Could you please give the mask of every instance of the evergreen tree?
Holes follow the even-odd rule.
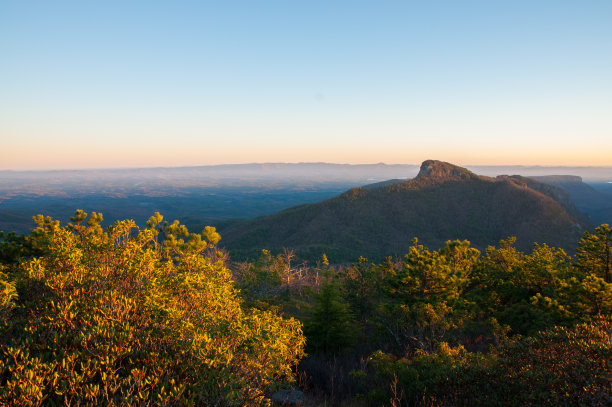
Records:
[[[344,301],[338,288],[334,283],[328,282],[324,282],[320,291],[315,297],[315,301],[312,316],[306,320],[304,329],[307,339],[307,344],[308,348],[315,352],[330,353],[337,353],[354,343],[355,337],[355,331],[353,325],[353,318],[348,306]]]
[[[580,241],[577,249],[578,267],[598,277],[603,278],[606,283],[612,283],[612,227],[607,224],[603,224],[595,229],[595,233],[586,232]]]

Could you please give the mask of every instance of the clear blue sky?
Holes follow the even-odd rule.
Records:
[[[346,163],[418,163],[430,157],[462,164],[612,165],[612,1],[491,1],[264,1],[55,1],[0,0],[0,169],[119,167],[257,162],[324,161]]]

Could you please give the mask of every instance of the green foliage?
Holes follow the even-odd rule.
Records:
[[[576,300],[573,292],[580,276],[576,275],[571,266],[571,259],[563,250],[536,244],[531,254],[525,254],[516,250],[512,245],[512,240],[501,242],[500,248],[488,247],[486,255],[478,265],[471,281],[468,295],[471,301],[478,305],[477,311],[484,317],[493,317],[503,325],[509,325],[514,333],[528,334],[558,324],[567,324],[580,318],[574,309]]]
[[[593,275],[604,279],[605,283],[612,283],[612,227],[607,224],[603,224],[595,229],[595,233],[586,232],[580,241],[577,249],[578,265],[580,268]]]
[[[612,386],[609,380],[609,373],[612,368],[611,322],[609,318],[570,328],[557,327],[534,336],[512,341],[495,348],[487,355],[467,352],[462,346],[454,348],[442,342],[436,351],[431,353],[418,352],[410,358],[398,359],[382,352],[375,353],[369,361],[374,373],[364,378],[370,382],[369,400],[378,404],[410,405],[414,404],[433,405],[490,405],[511,406],[540,405],[609,406]]]
[[[343,285],[346,292],[346,296],[351,308],[354,312],[357,319],[360,323],[364,323],[375,314],[380,298],[380,293],[385,279],[392,268],[391,261],[389,257],[385,263],[378,265],[369,262],[366,258],[360,257],[357,263],[353,264],[345,270]]]
[[[321,287],[320,292],[316,295],[311,317],[306,320],[304,328],[307,339],[308,348],[315,352],[320,352],[328,354],[333,353],[338,353],[354,343],[356,333],[353,327],[353,318],[348,306],[344,301],[338,288],[333,282],[324,282]]]
[[[385,265],[386,272],[382,291],[384,300],[381,309],[382,328],[389,334],[399,353],[410,352],[416,349],[434,349],[437,342],[443,340],[449,331],[456,328],[462,323],[468,304],[463,295],[468,285],[469,279],[479,259],[479,251],[470,247],[467,241],[447,242],[444,248],[434,251],[428,250],[415,239],[408,253],[400,263],[394,264],[388,261]]]
[[[5,233],[0,230],[0,264],[7,264],[16,263],[19,258],[31,255],[35,253],[30,240],[28,236],[23,235],[19,235],[13,232]]]
[[[304,339],[299,321],[279,317],[271,313],[242,307],[230,273],[223,263],[205,255],[220,239],[212,227],[201,235],[191,233],[177,222],[165,226],[159,213],[151,218],[146,229],[140,229],[131,221],[117,222],[105,231],[99,226],[103,216],[94,213],[88,220],[85,213],[77,211],[68,227],[60,227],[57,222],[39,215],[35,219],[38,225],[28,238],[41,255],[23,258],[0,273],[0,311],[4,317],[0,330],[0,404],[31,405],[49,404],[132,405],[257,405],[265,403],[264,392],[284,381],[292,381],[292,369],[303,355]],[[158,235],[163,232],[165,238],[159,243]]]
[[[479,380],[488,380],[492,392],[481,395],[479,402],[489,403],[493,402],[508,405],[577,405],[608,406],[611,402],[612,386],[609,375],[612,370],[612,321],[609,316],[590,323],[580,324],[572,328],[557,327],[520,340],[507,343],[494,351],[491,357],[493,361],[491,366]]]
[[[206,240],[214,245],[215,245],[220,241],[221,237],[219,233],[217,233],[215,228],[210,226],[205,226],[204,230],[203,230],[202,234],[206,239]]]
[[[530,253],[519,252],[514,246],[514,238],[502,240],[498,247],[488,247],[483,256],[466,241],[448,242],[443,248],[433,251],[415,242],[403,259],[375,264],[363,259],[335,274],[336,283],[356,312],[362,331],[355,336],[362,342],[385,350],[373,353],[368,369],[354,371],[350,377],[361,382],[361,391],[372,404],[409,405],[606,405],[609,387],[604,379],[610,367],[602,359],[610,360],[610,316],[612,312],[612,285],[605,281],[600,242],[604,227],[596,228],[598,245],[588,245],[582,240],[578,257],[574,259],[560,249],[536,244]],[[306,324],[308,341],[326,331],[325,323],[316,327]],[[553,356],[546,360],[546,350],[549,346]],[[555,359],[564,359],[558,363],[566,373],[553,363]],[[584,373],[583,379],[570,371]]]
[[[17,298],[17,293],[15,285],[12,281],[9,280],[8,276],[4,273],[0,271],[0,316],[0,320],[6,321],[9,316],[10,312],[15,306],[15,301]],[[1,264],[0,266],[0,270],[4,268]]]
[[[280,255],[274,256],[269,251],[264,249],[255,263],[247,263],[242,265],[239,275],[239,285],[246,302],[262,309],[280,305],[289,290],[290,268],[290,257],[284,257]]]
[[[371,402],[380,405],[410,405],[421,403],[428,405],[454,405],[461,404],[452,386],[456,381],[464,380],[471,370],[477,370],[486,364],[486,358],[481,354],[468,352],[461,346],[454,348],[442,341],[434,353],[419,352],[408,358],[398,358],[380,351],[376,352],[370,357],[369,364],[372,369],[371,374],[364,379],[371,380],[367,397]]]
[[[36,228],[28,236],[0,235],[0,404],[205,405],[265,405],[265,394],[291,378],[305,346],[320,360],[352,359],[364,361],[376,349],[363,370],[352,364],[351,383],[361,382],[361,391],[372,404],[413,405],[609,405],[610,340],[612,304],[612,284],[609,280],[610,227],[604,224],[581,238],[575,259],[560,249],[537,243],[529,253],[517,250],[512,237],[481,253],[465,241],[451,241],[432,251],[415,240],[404,257],[376,264],[362,257],[351,265],[331,266],[326,256],[310,269],[293,264],[295,256],[289,249],[276,256],[264,249],[256,261],[235,266],[234,277],[223,261],[227,256],[216,247],[221,236],[210,226],[197,235],[176,221],[169,224],[156,212],[141,230],[131,221],[118,222],[104,231],[102,214],[77,212],[65,228],[49,217],[35,216]],[[282,314],[294,315],[304,321],[305,340],[299,322]]]

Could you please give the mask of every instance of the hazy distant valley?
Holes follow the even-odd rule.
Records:
[[[0,230],[28,231],[33,225],[31,218],[33,214],[43,213],[66,222],[76,208],[103,212],[106,225],[118,219],[130,218],[141,224],[156,211],[160,211],[167,219],[179,219],[189,225],[232,219],[247,219],[270,214],[295,205],[320,201],[343,192],[349,188],[396,177],[408,178],[414,176],[418,170],[418,166],[406,165],[367,165],[357,166],[326,164],[249,164],[200,167],[108,170],[58,171],[40,171],[22,172],[0,171]]]

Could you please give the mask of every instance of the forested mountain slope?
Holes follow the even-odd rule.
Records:
[[[591,186],[583,182],[582,178],[578,176],[566,175],[553,175],[549,176],[539,176],[529,177],[539,182],[557,187],[565,191],[580,211],[588,215],[588,219],[592,224],[597,225],[604,223],[608,223],[612,224],[612,200],[610,196],[597,190]]]
[[[565,192],[555,187],[520,177],[503,176],[492,178],[477,175],[464,168],[438,161],[429,160],[422,163],[418,176],[408,181],[398,180],[352,189],[338,196],[319,203],[294,207],[275,214],[236,225],[222,231],[224,244],[235,257],[254,256],[263,248],[279,250],[284,247],[293,249],[304,258],[315,258],[325,251],[332,262],[351,261],[362,255],[375,258],[404,253],[415,236],[424,244],[433,247],[442,246],[446,240],[469,239],[475,247],[481,248],[510,236],[517,236],[517,248],[528,249],[535,242],[546,243],[572,250],[586,226]]]

